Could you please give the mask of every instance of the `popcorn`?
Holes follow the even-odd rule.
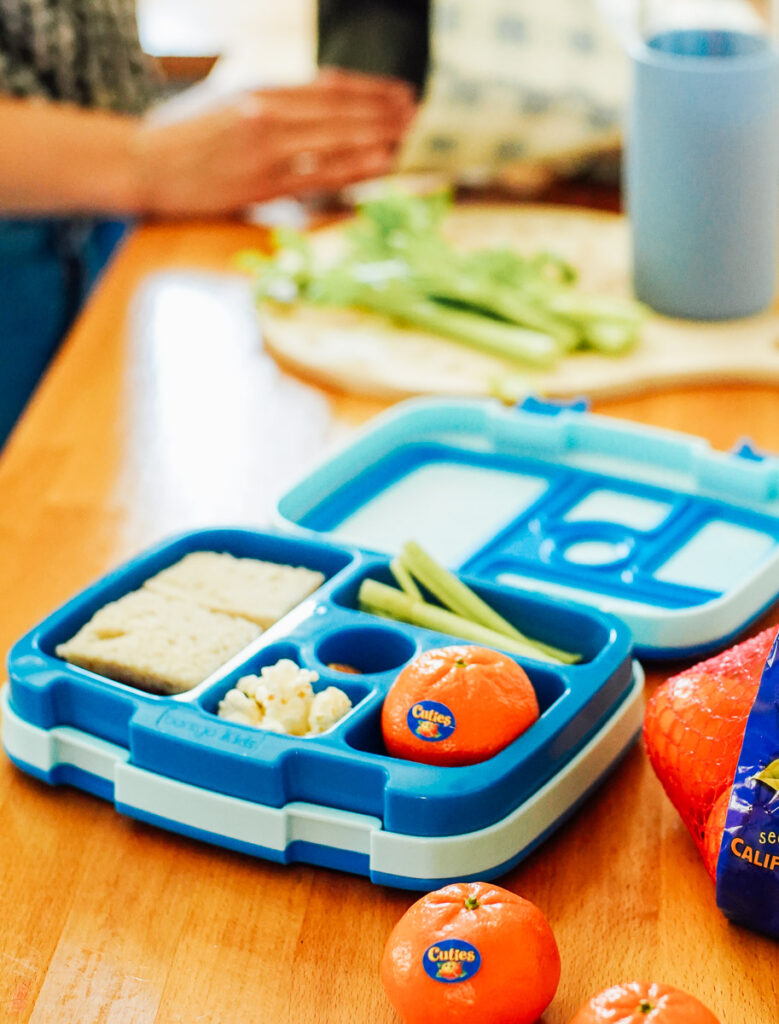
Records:
[[[333,686],[315,694],[312,685],[320,679],[317,673],[300,667],[291,659],[283,659],[271,665],[263,667],[259,675],[248,675],[241,678],[233,689],[226,693],[218,708],[218,716],[227,720],[293,736],[312,736],[322,733],[345,715],[352,706],[349,698],[344,692]]]
[[[218,715],[225,720],[253,726],[260,726],[263,716],[256,702],[244,693],[237,689],[231,689],[219,703]]]
[[[323,732],[342,718],[352,707],[351,701],[347,694],[333,685],[314,695],[308,715],[309,735],[315,735]]]

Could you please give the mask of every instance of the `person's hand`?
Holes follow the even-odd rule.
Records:
[[[309,85],[253,92],[217,109],[173,123],[142,122],[138,129],[135,148],[140,185],[139,208],[147,213],[167,216],[228,213],[276,197],[335,191],[348,184],[389,172],[393,156],[414,112],[412,88],[399,81],[328,69]]]

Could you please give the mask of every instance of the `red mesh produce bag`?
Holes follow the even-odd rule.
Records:
[[[648,703],[644,726],[644,740],[651,763],[666,792],[693,836],[711,877],[715,878],[717,861],[730,791],[738,763],[748,717],[756,698],[763,668],[777,632],[776,626],[669,679],[658,688]]]

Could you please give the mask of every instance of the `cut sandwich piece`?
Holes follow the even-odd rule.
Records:
[[[266,629],[306,598],[325,581],[322,572],[248,558],[238,558],[228,553],[199,551],[188,554],[180,561],[147,580],[143,587],[148,591],[195,603],[208,610],[246,619]]]
[[[200,683],[261,634],[261,628],[248,620],[210,611],[196,604],[142,589],[104,606],[70,640],[57,646],[55,653],[69,662],[107,677],[151,692],[171,694],[187,691]]]

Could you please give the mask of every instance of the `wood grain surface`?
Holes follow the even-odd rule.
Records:
[[[170,532],[211,523],[266,523],[278,493],[315,458],[381,408],[380,403],[329,394],[282,372],[264,351],[243,310],[232,308],[222,278],[236,250],[263,242],[262,230],[234,223],[144,227],[125,245],[47,376],[0,460],[0,637],[4,651],[30,626],[110,566]],[[73,790],[50,788],[16,771],[2,755],[0,766],[0,1022],[22,1024],[389,1024],[396,1020],[378,982],[377,965],[386,936],[414,896],[373,886],[363,879],[305,866],[277,867],[123,819],[108,803]],[[684,829],[660,789],[640,746],[635,747],[616,773],[560,832],[502,881],[543,908],[558,938],[563,962],[562,982],[544,1024],[566,1024],[585,997],[608,984],[635,977],[674,983],[699,996],[725,1024],[777,1024],[777,944],[727,923],[715,908],[712,886]],[[779,388],[738,386],[687,390],[595,405],[601,413],[703,435],[723,450],[748,434],[758,446],[779,451]],[[649,671],[649,689],[677,665]],[[762,623],[778,621],[777,608]]]

